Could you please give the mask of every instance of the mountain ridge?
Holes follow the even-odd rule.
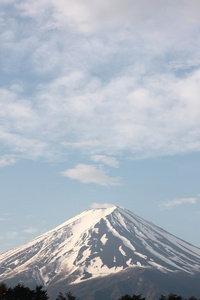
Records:
[[[41,284],[49,288],[63,282],[67,285],[72,287],[87,281],[114,275],[129,269],[134,272],[139,269],[144,270],[156,270],[162,273],[171,274],[177,272],[182,272],[189,275],[200,272],[200,249],[178,238],[150,222],[147,221],[124,208],[116,206],[105,208],[97,208],[85,211],[72,218],[53,229],[43,234],[24,245],[8,251],[0,255],[0,281],[13,282],[20,278],[32,284]]]

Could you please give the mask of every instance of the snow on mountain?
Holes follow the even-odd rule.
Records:
[[[185,242],[161,229],[149,222],[135,215],[131,212],[123,208],[114,206],[109,208],[103,208],[88,210],[67,221],[58,227],[42,235],[26,244],[0,255],[0,281],[8,280],[19,275],[34,280],[38,284],[42,284],[47,286],[54,282],[65,279],[70,283],[76,283],[93,278],[118,272],[127,268],[132,268],[136,267],[145,268],[154,268],[164,272],[184,271],[189,273],[200,272],[200,249]]]

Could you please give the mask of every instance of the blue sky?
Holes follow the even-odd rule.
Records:
[[[199,228],[200,224],[200,66],[200,21],[199,16],[200,4],[199,0],[172,0],[165,2],[158,0],[139,1],[133,0],[92,0],[50,0],[14,0],[0,0],[0,192],[0,253],[22,244],[51,229],[86,209],[114,204],[128,208],[135,213],[200,248]]]

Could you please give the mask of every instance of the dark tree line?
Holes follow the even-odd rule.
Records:
[[[6,284],[2,283],[0,285],[0,300],[47,300],[50,298],[49,297],[46,290],[40,285],[38,287],[37,285],[35,289],[30,289],[29,287],[25,287],[23,284],[19,284],[12,288],[10,287],[8,288]],[[64,294],[60,292],[57,297],[56,300],[76,300],[76,297],[70,292]]]
[[[121,300],[145,300],[145,298],[142,298],[141,295],[135,295],[131,296],[127,294],[118,299]]]
[[[183,296],[179,296],[175,294],[172,294],[172,293],[167,296],[161,295],[159,299],[160,300],[187,300],[187,299],[182,297]],[[135,295],[131,296],[127,294],[119,298],[119,300],[145,300],[145,298],[144,298],[140,295]],[[199,300],[193,296],[192,296],[188,298],[188,300]]]
[[[49,297],[48,297],[46,289],[45,291],[42,286],[35,286],[37,287],[33,290],[29,288],[24,286],[23,284],[19,284],[12,288],[10,286],[9,288],[5,285],[7,284],[2,283],[1,285],[0,283],[0,300],[44,300],[48,300]]]
[[[19,284],[13,287],[14,288],[9,287],[9,289],[6,284],[2,283],[0,285],[0,300],[47,300],[50,298],[49,297],[46,290],[40,285],[38,287],[37,285],[35,289],[30,289],[29,287],[25,287],[23,284]],[[200,300],[192,296],[187,299],[172,293],[167,296],[161,295],[159,299],[160,300]],[[63,294],[61,291],[56,298],[55,300],[76,300],[76,296],[75,296],[70,292]],[[117,299],[120,300],[146,300],[140,295],[135,295],[131,296],[127,294]]]

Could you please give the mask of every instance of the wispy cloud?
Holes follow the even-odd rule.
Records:
[[[174,206],[185,204],[185,203],[190,204],[196,204],[197,200],[197,198],[179,198],[181,199],[176,199],[171,201],[165,202],[160,203],[159,206],[164,208],[168,208]]]
[[[1,27],[3,32],[0,36],[1,52],[0,61],[2,66],[0,72],[1,78],[6,78],[0,90],[0,117],[1,121],[0,136],[0,151],[9,155],[1,159],[0,165],[10,165],[15,157],[21,158],[54,160],[66,157],[66,150],[70,152],[72,147],[78,149],[94,161],[117,167],[117,156],[127,152],[135,159],[200,151],[199,133],[200,123],[200,107],[199,103],[200,85],[199,49],[200,45],[199,35],[200,23],[198,12],[200,7],[199,1],[193,0],[189,2],[169,1],[165,10],[158,0],[149,1],[145,6],[139,1],[123,0],[99,1],[79,1],[46,0],[24,1],[19,0],[14,6],[11,1],[1,1],[2,12],[0,16]],[[105,157],[98,154],[102,152]]]
[[[17,163],[15,162],[17,161],[15,156],[13,155],[6,155],[2,157],[0,157],[0,167],[2,167],[10,165]]]
[[[78,91],[74,92],[72,87],[66,88],[67,81],[64,85],[61,78],[56,80],[56,87],[52,88],[52,84],[43,86],[42,90],[37,96],[35,107],[28,110],[22,115],[23,110],[21,106],[12,114],[6,112],[12,111],[17,104],[13,98],[12,103],[3,105],[0,113],[3,124],[1,128],[0,136],[1,144],[8,148],[10,158],[16,155],[33,159],[42,157],[48,159],[56,156],[62,156],[66,149],[74,146],[80,150],[87,149],[90,156],[94,150],[106,153],[111,152],[117,155],[122,151],[129,151],[133,157],[147,157],[199,151],[200,147],[198,136],[200,125],[200,109],[198,100],[200,81],[199,72],[197,71],[185,78],[179,79],[172,77],[152,75],[144,84],[145,89],[133,84],[136,79],[132,76],[124,78],[113,79],[110,83],[99,88],[94,92],[87,81],[86,76]],[[20,104],[27,107],[31,99]],[[94,160],[100,159],[95,153]],[[107,159],[100,158],[104,164]],[[6,164],[5,160],[0,164]]]
[[[10,221],[11,220],[10,215],[11,217],[10,213],[1,213],[0,217],[0,221]]]
[[[32,227],[25,229],[24,232],[29,234],[33,234],[39,231],[38,228]]]
[[[90,141],[84,140],[86,141],[74,142],[63,142],[63,146],[68,147],[72,147],[81,149],[84,148],[92,148],[99,147],[101,144],[101,142],[97,140],[88,140]]]
[[[100,162],[106,165],[117,168],[119,166],[119,162],[117,161],[115,157],[108,156],[104,155],[92,155],[91,158],[92,161],[96,162]]]
[[[114,186],[121,185],[121,178],[117,177],[110,177],[106,174],[104,170],[93,165],[81,164],[79,164],[74,167],[76,168],[68,169],[60,174],[71,179],[79,180],[80,182],[85,183],[93,183],[104,186]]]

